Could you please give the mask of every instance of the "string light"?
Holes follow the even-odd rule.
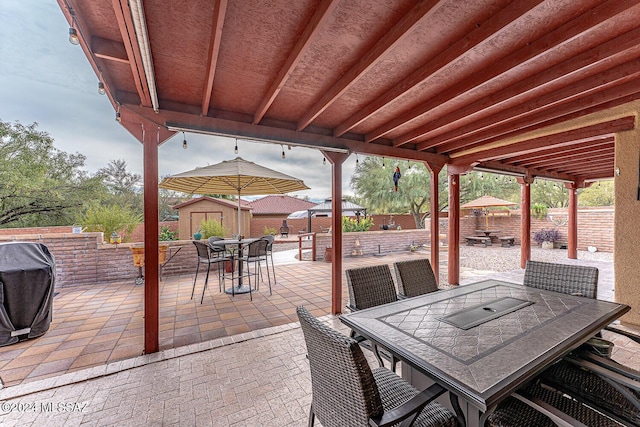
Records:
[[[282,152],[281,157],[282,159],[286,159],[286,155],[284,149],[284,148],[281,144]]]
[[[183,133],[183,142],[182,146],[185,151],[188,147],[187,141],[186,138],[184,131]]]
[[[101,95],[105,95],[106,91],[105,92],[105,87],[103,82],[99,82],[98,85],[98,93]]]
[[[235,141],[234,153],[237,154],[238,154],[238,147],[237,138]]]
[[[119,102],[118,105],[116,113],[115,119],[117,122],[121,122],[120,106]]]
[[[359,166],[359,161],[357,153],[356,154],[356,166]]]
[[[326,157],[323,157],[323,165],[326,165]]]
[[[385,159],[383,156],[382,161],[382,166],[384,169],[385,165]]]

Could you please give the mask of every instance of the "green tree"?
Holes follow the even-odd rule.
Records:
[[[514,177],[497,174],[473,171],[467,174],[461,176],[461,194],[460,196],[461,204],[474,200],[482,196],[487,195],[514,202],[519,203],[520,193],[520,186]]]
[[[113,232],[118,232],[122,237],[122,242],[130,241],[134,228],[144,220],[142,214],[134,212],[131,208],[125,206],[115,205],[109,205],[105,206],[95,206],[88,209],[86,213],[79,221],[87,231],[96,232],[103,232],[105,241],[108,241]]]
[[[531,204],[540,203],[545,205],[550,208],[560,208],[568,206],[568,192],[564,185],[565,184],[544,180],[539,180],[537,178],[531,186]]]
[[[53,138],[46,132],[38,130],[37,122],[26,126],[17,121],[13,124],[0,121],[0,226],[23,227],[53,225],[67,225],[73,223],[73,219],[84,210],[85,201],[100,193],[102,186],[99,180],[90,178],[82,170],[86,158],[79,153],[69,154],[55,148]]]
[[[123,159],[117,160],[111,160],[106,166],[101,168],[96,172],[95,177],[100,179],[106,188],[108,193],[102,200],[103,204],[126,206],[138,213],[143,213],[143,206],[142,179],[141,175],[127,171],[127,162]]]
[[[351,180],[351,185],[356,195],[356,202],[366,207],[370,213],[384,214],[391,213],[412,213],[417,228],[424,228],[424,219],[430,215],[430,175],[424,163],[385,159],[377,157],[364,157],[357,165]],[[446,171],[442,170],[439,177],[439,210],[447,206],[447,192]],[[400,169],[402,176],[399,181],[398,192],[394,191],[393,173],[397,165]]]
[[[604,181],[597,181],[589,187],[579,191],[578,201],[580,206],[613,206],[615,201],[614,183],[613,180],[608,180]]]

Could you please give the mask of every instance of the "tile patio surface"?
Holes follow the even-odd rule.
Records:
[[[54,318],[50,329],[43,337],[0,348],[0,375],[5,387],[0,390],[0,402],[6,401],[0,411],[0,425],[38,425],[53,421],[55,425],[251,425],[298,426],[306,423],[311,390],[304,344],[295,313],[295,306],[304,305],[319,317],[330,312],[330,263],[297,262],[277,266],[278,282],[270,296],[265,282],[250,303],[248,295],[231,296],[219,293],[215,274],[201,306],[198,298],[191,299],[192,276],[170,277],[162,279],[160,299],[160,353],[143,355],[143,311],[142,288],[130,282],[78,288],[62,288],[54,301]],[[388,263],[429,253],[399,253],[381,257],[345,258],[343,268]],[[600,270],[599,298],[612,299],[613,272],[611,263],[565,260],[574,263],[596,265]],[[625,341],[617,341],[614,358],[640,369],[639,347]],[[492,275],[511,281],[522,281],[523,270]],[[471,271],[462,270],[462,284],[482,280]],[[342,324],[330,315],[325,320],[337,329],[344,330]],[[201,293],[203,281],[199,279],[195,294]],[[343,301],[348,300],[345,279]]]

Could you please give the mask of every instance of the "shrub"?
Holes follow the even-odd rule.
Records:
[[[263,232],[264,235],[274,235],[278,234],[278,230],[274,227],[266,227],[265,225]]]
[[[114,231],[120,234],[123,242],[130,241],[133,231],[138,224],[142,222],[143,218],[142,214],[136,214],[129,208],[117,205],[110,205],[108,206],[99,206],[90,208],[79,222],[86,228],[86,231],[95,232],[102,232],[104,237],[108,239],[112,235]]]
[[[561,238],[560,232],[554,228],[550,229],[542,229],[534,233],[533,237],[535,241],[539,244],[546,241],[551,242],[558,242]]]
[[[160,233],[159,240],[162,241],[172,241],[177,240],[177,236],[178,232],[176,231],[171,231],[170,227],[168,226],[163,226]]]
[[[222,225],[221,223],[214,219],[210,219],[201,221],[200,229],[203,239],[208,239],[209,237],[216,236],[223,238],[227,233],[226,229]]]
[[[538,219],[542,219],[547,215],[548,211],[548,209],[546,205],[542,203],[534,203],[531,207],[531,211],[532,215]]]
[[[342,228],[343,232],[364,232],[369,230],[373,225],[373,219],[369,217],[370,218],[362,218],[359,222],[355,219],[350,218],[343,215],[342,220]]]

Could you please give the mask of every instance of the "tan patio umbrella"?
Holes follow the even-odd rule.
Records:
[[[290,192],[309,189],[301,180],[243,159],[238,157],[235,159],[226,161],[216,164],[199,168],[167,177],[162,180],[158,187],[193,194],[227,194],[238,195],[238,234],[241,234],[241,206],[240,195],[247,195],[285,194]]]
[[[470,202],[464,204],[459,207],[465,209],[473,209],[480,208],[485,210],[485,229],[489,229],[488,222],[488,208],[492,207],[496,207],[511,206],[517,205],[517,203],[512,202],[494,197],[485,195],[481,197]]]

